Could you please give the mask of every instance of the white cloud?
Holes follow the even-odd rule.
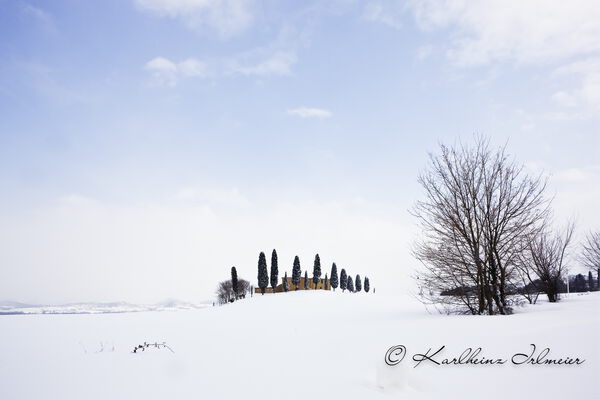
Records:
[[[156,57],[145,64],[144,69],[148,71],[152,74],[155,84],[162,86],[172,87],[176,85],[181,78],[190,77],[196,77],[205,78],[210,76],[208,68],[206,64],[196,59],[190,58],[178,63],[176,63],[164,57]]]
[[[575,97],[571,94],[564,91],[558,91],[552,95],[552,99],[558,104],[567,107],[572,107],[576,106],[578,102],[577,101]]]
[[[252,65],[237,65],[237,62],[233,63],[232,70],[233,73],[239,73],[245,75],[267,76],[268,75],[291,75],[291,67],[297,60],[295,53],[289,52],[277,52],[264,60]]]
[[[150,72],[156,85],[161,86],[174,87],[181,79],[190,77],[205,78],[236,75],[255,76],[263,77],[277,75],[285,76],[293,74],[291,68],[296,61],[296,53],[279,51],[270,55],[266,54],[266,50],[261,50],[233,57],[229,59],[217,59],[206,62],[191,58],[179,62],[175,62],[163,57],[156,57],[145,64],[144,69]]]
[[[553,69],[557,71],[551,78],[558,82],[560,75],[569,75],[579,82],[573,85],[573,80],[563,83],[563,87],[552,94],[551,98],[557,105],[567,110],[553,113],[554,118],[569,119],[584,119],[600,114],[600,25],[600,8],[596,1],[582,0],[563,1],[559,0],[497,0],[487,1],[465,0],[408,0],[405,9],[411,11],[420,28],[425,31],[444,30],[444,37],[449,38],[443,42],[448,59],[455,65],[461,67],[488,66],[503,62],[519,65],[534,65]],[[395,15],[393,11],[396,3],[388,3],[388,9],[379,11],[386,15]]]
[[[291,109],[287,111],[288,114],[296,116],[303,118],[328,118],[332,116],[332,112],[328,110],[324,109],[316,108],[302,107],[298,107],[300,108]]]
[[[558,171],[554,175],[554,177],[557,181],[567,183],[580,183],[587,182],[591,184],[595,181],[598,181],[600,178],[600,166],[590,166],[586,167],[576,167]]]
[[[179,71],[182,75],[190,77],[205,77],[209,76],[208,66],[205,63],[193,58],[189,58],[181,62],[177,65]]]
[[[23,3],[21,5],[21,9],[24,14],[36,20],[42,28],[48,32],[53,33],[57,32],[56,26],[52,17],[48,12],[38,7],[36,7],[30,4]]]
[[[365,6],[363,12],[363,16],[366,20],[381,23],[393,28],[398,29],[402,27],[401,18],[402,8],[399,3],[376,1],[370,1]]]
[[[175,86],[177,82],[178,78],[178,68],[176,64],[168,59],[161,57],[156,57],[145,64],[144,68],[149,71],[150,71],[155,80],[158,85],[167,86]]]
[[[222,35],[227,36],[241,32],[251,24],[253,17],[250,7],[250,0],[135,0],[136,5],[141,9],[152,13],[159,16],[181,20],[186,26],[192,29],[198,29],[204,26],[208,26],[216,30]]]
[[[590,113],[600,114],[600,57],[589,57],[589,58],[571,63],[558,68],[554,71],[556,76],[574,76],[578,78],[580,83],[578,87],[567,91],[559,91],[552,96],[555,101],[564,106],[571,107],[577,106]]]
[[[497,60],[507,60],[519,63],[542,63],[600,51],[600,8],[595,1],[579,0],[566,1],[556,0],[518,0],[474,1],[439,0],[412,0],[408,4],[421,28],[428,30],[444,28],[454,28],[448,54],[453,61],[460,65],[475,65],[488,64]]]
[[[423,46],[418,47],[416,56],[417,60],[422,61],[428,58],[433,54],[434,48],[432,45],[423,45]]]

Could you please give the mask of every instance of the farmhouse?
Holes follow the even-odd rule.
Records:
[[[312,278],[308,278],[308,290],[332,290],[328,279],[326,282],[325,279],[320,279],[318,283],[315,285]],[[281,284],[277,285],[274,290],[270,287],[265,288],[265,293],[278,293],[284,291],[283,287],[283,283],[286,278],[284,276],[281,280]],[[292,282],[292,278],[287,276],[288,291],[292,291],[296,290],[296,286]],[[298,284],[297,290],[305,290],[305,280],[302,276]],[[260,294],[262,290],[256,286],[255,293]]]

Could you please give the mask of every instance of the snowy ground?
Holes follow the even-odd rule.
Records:
[[[289,399],[324,398],[363,399],[368,398],[443,399],[530,399],[599,398],[597,380],[600,370],[600,352],[597,343],[600,330],[600,294],[572,295],[559,304],[545,303],[523,309],[511,316],[478,317],[429,314],[411,297],[305,291],[301,292],[259,296],[226,306],[185,311],[76,315],[0,315],[0,399],[215,399],[238,398]],[[430,362],[415,367],[411,355],[446,345],[441,358],[457,357],[466,347],[481,347],[484,358],[509,358],[506,365],[482,365],[437,366]],[[530,343],[551,348],[550,358],[578,357],[586,360],[582,365],[558,366],[511,365],[512,354],[530,351]],[[393,368],[385,364],[384,356],[389,346],[406,345],[408,356]],[[139,354],[130,353],[134,345],[144,342],[166,341],[175,352],[152,349]]]

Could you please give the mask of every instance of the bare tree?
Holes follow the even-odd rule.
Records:
[[[425,192],[425,200],[417,202],[411,213],[418,219],[423,235],[414,245],[413,254],[425,266],[424,274],[420,274],[424,286],[439,292],[429,296],[431,300],[451,306],[452,311],[476,314],[507,314],[511,312],[507,295],[507,289],[524,236],[539,230],[548,212],[549,203],[544,196],[546,182],[539,177],[530,177],[525,174],[522,167],[509,160],[504,148],[490,150],[489,140],[477,137],[474,146],[460,145],[456,147],[440,146],[441,154],[431,155],[429,168],[419,176],[418,180]],[[452,296],[439,296],[438,294],[450,290],[454,291]]]
[[[514,270],[512,282],[518,289],[516,291],[526,299],[531,304],[536,304],[539,295],[542,291],[541,283],[529,266],[529,264],[523,261],[527,259],[523,257],[523,253],[521,253],[521,257],[519,257],[519,262]]]
[[[233,288],[231,280],[227,280],[219,283],[216,293],[219,304],[225,304],[229,302],[232,298],[233,292]]]
[[[575,224],[571,221],[564,230],[554,233],[548,228],[534,234],[527,238],[527,242],[525,250],[520,255],[519,270],[529,278],[531,283],[537,283],[537,287],[548,296],[549,302],[556,302],[560,299],[559,294],[560,288],[566,267],[565,261],[568,254],[568,249],[572,241]]]
[[[224,281],[220,282],[217,288],[216,293],[219,304],[225,304],[232,301],[237,298],[245,298],[245,293],[249,290],[250,284],[247,280],[242,279],[238,279],[237,284],[237,296],[233,289],[233,285],[231,279]]]
[[[579,256],[579,260],[584,266],[597,273],[597,288],[600,289],[600,230],[595,232],[589,232],[584,240],[582,247],[582,250]],[[594,288],[590,288],[591,291]]]
[[[245,298],[246,294],[247,293],[251,290],[249,281],[243,279],[239,279],[238,282],[238,296],[241,298]]]

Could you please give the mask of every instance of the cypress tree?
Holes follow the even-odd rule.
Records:
[[[301,276],[301,268],[300,264],[299,257],[296,255],[294,260],[292,272],[292,282],[295,286],[295,289],[298,290],[298,284],[300,280]]]
[[[278,283],[278,259],[277,254],[275,249],[273,249],[272,254],[271,260],[270,279],[271,286],[273,290],[274,291]]]
[[[355,282],[355,286],[356,292],[360,292],[362,289],[362,284],[360,275],[357,274],[356,277]]]
[[[231,269],[231,275],[232,289],[234,293],[234,297],[237,301],[238,295],[238,279],[237,272],[235,267],[234,265]]]
[[[341,288],[343,292],[347,289],[347,275],[345,269],[342,268],[340,275],[340,288]]]
[[[321,272],[320,258],[318,254],[316,254],[314,262],[313,271],[313,276],[312,280],[315,285],[315,289],[317,288],[317,284],[320,282]]]
[[[364,289],[366,293],[368,293],[370,289],[370,285],[369,278],[367,277],[365,277],[364,282]]]
[[[354,292],[354,286],[353,281],[351,276],[348,276],[347,283],[347,288],[351,293]]]
[[[287,271],[284,275],[283,288],[284,292],[287,292],[289,289],[287,277]]]
[[[261,291],[261,294],[264,295],[266,289],[269,283],[269,280],[267,268],[266,258],[264,253],[260,252],[258,263],[258,285]]]
[[[324,283],[324,289],[327,290],[328,290],[328,276],[326,272]]]
[[[307,290],[309,289],[309,282],[308,278],[307,271],[305,271],[304,280],[304,289]]]
[[[332,266],[331,271],[330,282],[331,286],[335,292],[335,290],[339,284],[338,278],[337,267],[335,263],[333,263]]]
[[[588,273],[588,281],[589,291],[593,291],[594,289],[593,278],[592,273],[590,270]]]

